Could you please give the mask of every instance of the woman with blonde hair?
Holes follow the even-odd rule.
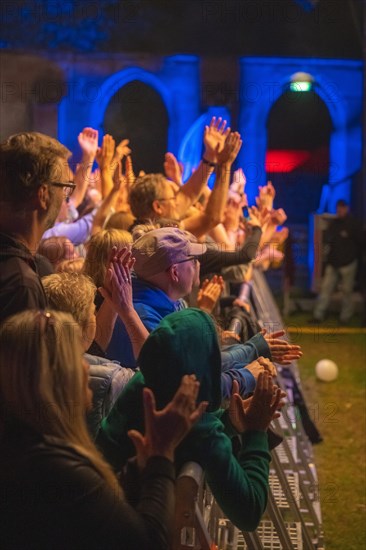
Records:
[[[185,376],[175,398],[161,411],[156,411],[154,397],[150,390],[144,390],[143,396],[145,407],[145,436],[133,430],[129,435],[136,445],[137,465],[140,471],[134,482],[140,484],[136,509],[131,507],[110,467],[104,461],[91,440],[85,424],[85,412],[91,407],[91,392],[88,385],[88,365],[82,358],[80,329],[70,314],[53,311],[26,311],[6,319],[0,329],[0,488],[1,494],[0,515],[1,549],[98,549],[102,548],[157,549],[169,548],[172,517],[174,509],[174,472],[173,461],[175,448],[204,410],[206,404],[195,405],[199,384],[193,376]]]
[[[118,249],[118,250],[132,244],[132,237],[130,233],[126,231],[115,229],[105,229],[93,235],[87,245],[87,252],[83,268],[83,272],[92,279],[97,287],[102,287],[104,283],[109,257],[114,246]]]

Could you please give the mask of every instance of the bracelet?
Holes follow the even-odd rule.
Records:
[[[203,156],[202,161],[202,163],[205,164],[209,165],[211,167],[217,167],[217,163],[211,162],[206,159]]]

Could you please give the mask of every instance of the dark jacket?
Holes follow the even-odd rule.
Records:
[[[137,550],[168,549],[170,540],[169,528],[172,523],[172,511],[174,507],[174,483],[175,477],[173,464],[166,459],[158,457],[150,459],[142,475],[140,501],[135,510],[110,487],[87,458],[58,438],[40,435],[25,426],[13,429],[1,442],[0,469],[0,546],[2,550],[83,550],[120,549]]]
[[[176,464],[178,469],[187,461],[197,461],[204,470],[208,484],[222,510],[240,530],[255,530],[266,507],[270,456],[266,432],[256,431],[246,432],[242,438],[242,446],[237,457],[233,455],[230,435],[235,435],[228,422],[226,413],[220,409],[221,397],[221,357],[215,328],[209,316],[200,310],[192,308],[169,315],[162,320],[158,328],[152,332],[142,348],[139,360],[141,372],[136,374],[119,397],[107,418],[103,420],[97,443],[111,464],[118,469],[135,451],[126,433],[131,429],[143,429],[142,389],[146,385],[154,391],[158,410],[171,400],[184,374],[195,373],[201,384],[198,400],[206,400],[210,403],[207,411],[176,450]]]
[[[47,306],[47,300],[44,290],[37,272],[37,267],[34,258],[26,246],[4,233],[0,233],[0,322],[12,315],[27,309],[45,309]]]
[[[335,267],[342,267],[347,265],[358,259],[361,249],[361,245],[363,237],[362,227],[356,219],[351,215],[349,214],[342,218],[335,218],[330,224],[327,230],[326,229],[324,240],[328,248],[327,263]]]
[[[207,250],[203,255],[199,257],[200,265],[200,278],[206,277],[209,274],[219,274],[223,268],[242,264],[246,264],[255,258],[256,256],[262,234],[261,228],[256,226],[257,227],[253,227],[252,234],[248,236],[240,249],[233,251],[222,251],[218,243],[207,244]]]

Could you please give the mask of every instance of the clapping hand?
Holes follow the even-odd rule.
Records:
[[[86,126],[78,136],[78,142],[82,150],[84,159],[86,156],[88,160],[94,160],[98,149],[98,131]]]
[[[111,169],[111,166],[114,155],[115,149],[115,141],[111,135],[107,134],[103,138],[102,147],[98,149],[96,155],[96,159],[98,163],[101,170],[102,171],[106,169]]]
[[[285,334],[284,330],[276,331],[278,332],[267,333],[266,329],[262,329],[261,333],[264,337],[270,349],[271,355],[273,361],[282,365],[290,365],[293,360],[299,359],[303,355],[300,346],[291,344],[285,340],[279,338]]]
[[[172,181],[180,186],[182,185],[182,172],[181,167],[177,159],[173,153],[169,152],[165,154],[164,169],[166,177]]]
[[[116,247],[113,247],[109,260],[105,280],[103,285],[104,286],[98,289],[103,298],[109,301],[113,307],[117,310],[123,309],[126,310],[133,308],[131,271],[134,265],[135,261],[129,248],[125,247],[118,251]]]
[[[259,374],[253,396],[245,401],[239,394],[239,386],[237,381],[233,381],[232,392],[229,408],[229,417],[233,426],[238,433],[243,433],[249,430],[266,431],[271,421],[280,416],[279,410],[283,405],[284,392],[273,383],[273,379],[269,372],[265,371]]]
[[[171,401],[160,411],[156,410],[155,398],[153,393],[150,389],[145,387],[143,391],[144,414],[145,426],[145,436],[135,430],[130,430],[128,434],[135,446],[138,464],[141,470],[145,465],[148,458],[154,456],[164,456],[173,462],[175,449],[202,415],[208,406],[208,402],[201,402],[198,406],[196,403],[200,384],[194,375],[184,375],[180,385]]]
[[[197,304],[199,308],[208,313],[211,313],[215,306],[224,288],[224,282],[221,276],[214,275],[211,280],[207,279],[203,282],[201,287],[198,292],[197,299]]]
[[[233,132],[228,135],[224,144],[224,148],[220,152],[218,151],[216,156],[218,164],[225,164],[232,165],[234,162],[239,152],[242,145],[241,135],[237,132]]]

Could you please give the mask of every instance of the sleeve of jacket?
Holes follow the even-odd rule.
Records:
[[[207,442],[207,449],[204,467],[207,481],[220,507],[227,516],[240,530],[251,531],[256,529],[266,508],[268,493],[268,486],[269,464],[271,458],[268,448],[267,434],[265,432],[251,431],[242,436],[242,447],[237,458],[233,456],[231,441],[225,433],[216,433],[214,437],[210,437]]]
[[[226,346],[221,350],[222,366],[222,372],[232,368],[240,368],[250,363],[261,356],[271,359],[271,355],[269,347],[265,339],[262,334],[258,333],[250,339],[244,344],[237,344]]]
[[[246,240],[241,248],[235,251],[222,251],[218,245],[208,247],[207,251],[200,257],[200,273],[201,277],[210,273],[219,273],[222,268],[234,265],[245,264],[255,258],[262,233],[262,230],[258,227],[254,227],[251,235]]]
[[[222,399],[230,399],[232,388],[232,384],[235,379],[239,385],[239,393],[242,397],[246,396],[254,391],[256,383],[256,381],[252,373],[244,367],[245,368],[241,368],[238,364],[235,363],[232,368],[225,371],[221,373],[221,379]]]
[[[44,233],[42,237],[43,239],[56,236],[63,236],[68,238],[74,245],[78,245],[83,243],[86,241],[90,234],[94,219],[97,209],[94,209],[93,211],[72,223],[68,223],[62,222],[57,224],[53,227],[49,229]]]
[[[139,550],[158,550],[170,548],[175,496],[175,475],[173,462],[161,457],[151,457],[141,476],[141,492],[139,501],[135,510],[118,492],[118,482],[113,490],[86,459],[70,452],[69,456],[47,458],[47,462],[43,461],[44,470],[43,483],[44,490],[43,494],[46,505],[48,498],[51,504],[57,494],[56,517],[62,515],[65,526],[65,541],[70,539],[71,548],[99,548]],[[50,479],[50,489],[48,492],[45,480]]]

